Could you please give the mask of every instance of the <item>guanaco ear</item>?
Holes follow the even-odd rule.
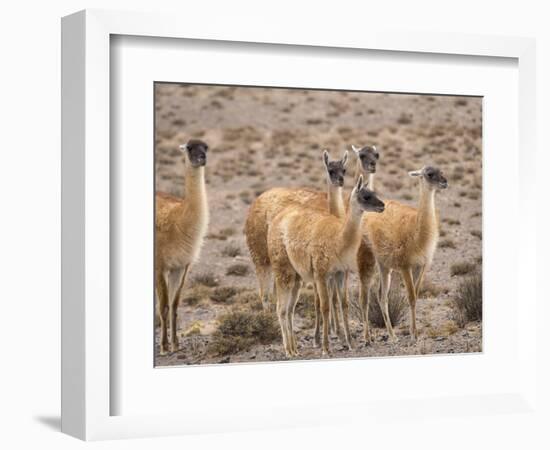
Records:
[[[357,192],[358,191],[363,188],[363,177],[361,174],[358,178],[355,188]]]
[[[421,176],[422,174],[422,168],[421,170],[411,171],[409,172],[409,176],[414,177]]]
[[[342,163],[344,167],[346,166],[348,159],[348,151],[346,150],[342,159]]]
[[[357,154],[359,153],[361,149],[356,147],[352,144],[351,146],[353,151],[355,151],[353,152]]]
[[[179,146],[179,149],[183,151],[187,150],[187,143],[185,144],[183,144]]]
[[[378,151],[375,145],[372,146],[372,147],[374,151],[376,159],[378,160],[380,156]]]
[[[325,149],[323,152],[323,159],[324,163],[328,170],[329,156],[328,151]]]

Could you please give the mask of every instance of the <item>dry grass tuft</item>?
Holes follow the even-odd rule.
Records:
[[[216,354],[223,355],[231,354],[250,349],[254,344],[269,344],[279,339],[279,328],[274,314],[263,312],[254,312],[236,311],[226,314],[220,318],[218,328],[213,334],[213,338],[209,346],[209,351]]]
[[[230,303],[235,295],[237,294],[238,290],[231,286],[225,286],[221,287],[216,287],[210,294],[210,298],[213,302],[218,303]]]
[[[454,299],[454,303],[456,315],[456,321],[460,327],[464,327],[467,322],[474,321],[482,321],[482,277],[479,271],[477,273],[463,280],[458,287],[458,294]]]
[[[469,274],[476,270],[476,266],[475,264],[464,261],[452,264],[450,270],[451,276],[461,276]]]
[[[393,327],[400,323],[403,319],[408,307],[407,302],[399,287],[396,283],[392,283],[388,297],[388,307],[390,319]],[[383,318],[378,302],[378,289],[374,287],[371,288],[369,307],[369,321],[374,327],[381,328],[385,328],[385,324]],[[378,282],[374,281],[373,286],[378,286]]]
[[[442,294],[448,292],[448,289],[437,285],[428,279],[425,279],[422,284],[419,293],[420,297],[431,297],[436,298]]]
[[[248,274],[249,270],[249,269],[248,265],[244,264],[233,264],[227,268],[226,275],[242,276],[246,276]]]
[[[193,287],[185,290],[185,293],[182,299],[183,304],[191,306],[195,306],[199,303],[204,299],[209,297],[211,289],[204,285],[197,285]]]
[[[194,277],[193,280],[193,285],[200,285],[210,287],[215,287],[219,285],[219,281],[215,278],[213,274],[209,273],[202,273],[204,274],[199,274]]]
[[[482,234],[481,230],[471,230],[470,233],[471,235],[476,237],[480,239],[481,241],[482,237]]]
[[[456,247],[456,246],[453,240],[448,238],[447,239],[441,240],[439,243],[439,248],[448,248],[455,249]]]
[[[231,257],[235,257],[240,255],[241,254],[241,250],[239,246],[234,244],[230,244],[223,248],[221,252],[222,256]]]
[[[245,289],[235,295],[234,300],[235,302],[243,305],[247,305],[251,310],[256,311],[261,311],[263,308],[263,306],[256,291],[251,289]]]

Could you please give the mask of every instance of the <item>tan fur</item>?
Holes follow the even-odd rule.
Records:
[[[328,201],[328,208],[331,213],[340,217],[344,217],[346,208],[349,203],[349,194],[343,195],[342,188],[331,186],[329,182],[328,193],[310,189],[296,188],[273,188],[261,194],[250,206],[244,229],[246,240],[256,271],[260,287],[260,297],[263,304],[267,309],[269,302],[269,294],[272,276],[267,248],[267,234],[269,225],[275,216],[292,203],[296,203],[306,206],[326,210]],[[359,160],[357,160],[355,173],[354,184],[363,171]],[[365,174],[366,179],[369,180],[369,188],[374,182],[374,174]]]
[[[274,218],[268,229],[268,244],[269,256],[275,276],[277,299],[277,309],[283,337],[283,342],[287,355],[292,356],[297,355],[297,348],[293,330],[293,313],[302,281],[314,283],[320,299],[320,304],[323,320],[323,335],[322,348],[324,354],[328,352],[329,277],[335,276],[337,272],[345,272],[349,270],[356,270],[357,253],[361,240],[361,222],[362,210],[352,202],[352,207],[348,208],[345,218],[340,218],[320,209],[305,207],[303,205],[291,204]],[[346,318],[348,311],[347,298],[341,299],[343,313]]]
[[[161,353],[166,353],[167,337],[167,314],[170,318],[171,350],[176,351],[178,347],[177,330],[177,310],[183,287],[190,265],[197,260],[207,229],[209,217],[204,177],[204,166],[193,168],[187,159],[185,173],[185,198],[179,198],[160,192],[156,194],[156,214],[155,259],[156,287],[158,299],[158,310],[161,326]]]
[[[416,301],[424,272],[431,263],[436,248],[439,235],[439,223],[434,201],[435,191],[427,187],[424,181],[420,179],[420,199],[418,208],[414,208],[395,201],[385,201],[385,211],[381,214],[366,213],[363,223],[363,230],[368,236],[372,247],[370,254],[362,255],[367,260],[371,260],[374,256],[380,269],[381,287],[380,305],[388,331],[392,339],[396,339],[389,317],[388,311],[387,296],[391,281],[391,274],[393,270],[399,271],[407,289],[411,314],[410,332],[413,339],[417,337],[415,310]],[[360,270],[370,270],[367,264],[360,264]],[[365,306],[367,313],[367,321],[364,326],[368,327],[368,299]]]

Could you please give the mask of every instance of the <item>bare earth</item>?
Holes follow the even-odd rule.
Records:
[[[374,328],[375,342],[367,346],[362,339],[362,326],[358,320],[356,282],[351,283],[351,326],[355,349],[346,351],[337,336],[331,336],[332,358],[477,352],[482,351],[482,328],[480,322],[471,322],[462,327],[457,326],[453,302],[462,275],[451,276],[451,265],[460,262],[471,263],[478,271],[481,265],[482,195],[481,98],[389,94],[166,84],[156,84],[156,189],[176,195],[184,195],[183,158],[178,146],[191,138],[201,138],[209,144],[206,178],[211,221],[200,259],[190,272],[179,311],[179,329],[180,351],[166,356],[156,356],[156,366],[286,360],[280,338],[269,344],[257,344],[246,350],[228,354],[217,354],[209,347],[221,316],[231,311],[259,310],[254,269],[244,240],[243,227],[249,205],[257,195],[274,186],[309,187],[325,191],[326,184],[321,156],[324,148],[328,148],[332,158],[339,158],[351,146],[376,145],[380,152],[376,190],[382,198],[395,199],[414,206],[418,197],[418,182],[408,177],[406,172],[430,164],[442,168],[450,188],[435,195],[441,221],[440,245],[426,279],[426,288],[417,304],[417,323],[420,335],[415,344],[408,337],[408,310],[395,328],[400,342],[389,344],[385,329]],[[296,322],[300,359],[320,358],[320,349],[314,348],[310,292],[306,289],[298,304]],[[235,287],[234,294],[212,300],[212,295],[219,287]],[[235,264],[244,265],[239,274],[227,275],[226,270]],[[349,191],[352,181],[351,174],[345,182]],[[393,283],[399,286],[400,276],[394,275]]]

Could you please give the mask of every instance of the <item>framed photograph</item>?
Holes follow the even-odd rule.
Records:
[[[440,416],[489,416],[505,409],[518,414],[536,413],[536,355],[525,343],[537,340],[530,316],[537,300],[531,258],[535,250],[532,172],[534,168],[534,41],[522,38],[348,30],[328,35],[313,27],[307,34],[251,27],[209,29],[165,15],[85,10],[62,19],[63,250],[62,430],[85,440],[355,423],[377,420],[382,410],[386,421],[399,420],[402,415],[429,416],[427,405],[436,405]]]

